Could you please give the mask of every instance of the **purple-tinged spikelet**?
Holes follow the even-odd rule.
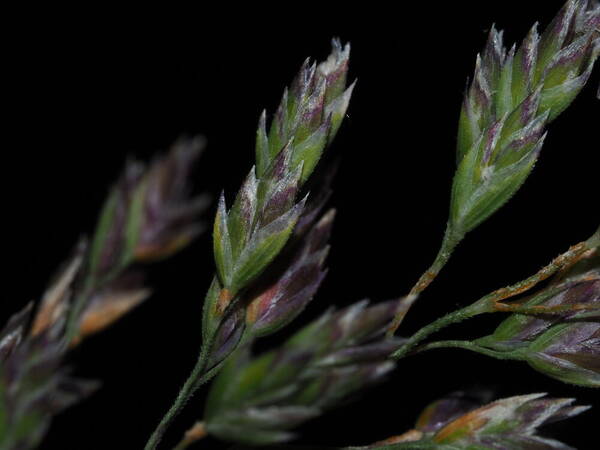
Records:
[[[597,255],[590,260],[581,262],[562,278],[553,283],[524,303],[526,307],[563,308],[563,312],[552,314],[529,316],[515,313],[501,323],[494,333],[476,341],[480,345],[502,352],[509,358],[526,361],[535,369],[547,375],[567,383],[591,387],[600,387],[600,261]]]
[[[63,366],[64,347],[62,338],[64,332],[65,316],[62,317],[35,335],[29,334],[29,324],[31,317],[31,307],[29,306],[9,320],[9,325],[0,335],[0,410],[0,448],[13,449],[25,449],[38,447],[49,426],[53,416],[90,394],[98,387],[97,382],[72,378]]]
[[[189,242],[201,229],[197,216],[206,206],[205,198],[189,199],[188,194],[190,167],[200,152],[201,140],[179,141],[168,155],[155,161],[146,171],[141,163],[130,163],[104,205],[91,246],[84,239],[79,243],[73,255],[50,283],[33,315],[31,305],[11,319],[0,335],[0,448],[35,448],[43,438],[53,416],[93,391],[98,383],[71,378],[64,366],[66,353],[83,338],[108,326],[146,298],[150,291],[144,287],[142,273],[131,265],[167,256]]]
[[[253,358],[248,349],[244,349],[226,365],[215,381],[209,395],[205,416],[207,432],[225,440],[255,445],[265,445],[289,440],[294,437],[293,428],[347,399],[351,395],[378,381],[395,366],[392,362],[386,360],[391,350],[398,347],[399,341],[395,339],[386,340],[383,335],[395,311],[395,302],[388,302],[367,307],[367,302],[360,302],[339,311],[331,311],[303,328],[275,350]]]
[[[474,76],[465,94],[459,121],[457,156],[458,168],[454,179],[450,223],[450,230],[459,237],[479,225],[507,201],[519,188],[531,171],[544,142],[546,125],[566,109],[587,82],[600,50],[600,6],[585,0],[569,0],[549,27],[539,36],[536,23],[519,47],[514,46],[508,51],[503,44],[503,33],[492,27],[486,46],[482,54],[477,56]]]
[[[311,229],[301,240],[293,257],[285,261],[285,271],[274,280],[261,287],[252,299],[246,305],[246,320],[249,331],[255,336],[272,333],[283,327],[297,316],[311,300],[325,276],[326,272],[323,266],[329,249],[328,240],[335,215],[334,210],[329,210]]]
[[[567,450],[572,448],[558,441],[540,436],[537,430],[546,424],[570,418],[588,410],[589,406],[571,406],[575,399],[565,398],[547,398],[544,393],[515,396],[498,400],[483,406],[474,405],[472,400],[462,395],[456,394],[432,403],[426,408],[418,419],[415,428],[403,434],[375,443],[367,448],[395,448],[394,443],[400,448],[465,448],[531,450],[540,449],[562,449]]]
[[[176,143],[167,155],[156,160],[147,170],[141,162],[130,162],[127,166],[124,174],[112,191],[104,206],[95,235],[92,241],[89,268],[92,276],[100,279],[117,266],[124,266],[133,262],[142,262],[163,258],[170,255],[190,242],[203,228],[196,218],[207,206],[207,199],[203,196],[190,199],[188,194],[191,168],[199,156],[203,147],[203,139],[183,139]]]
[[[318,224],[314,223],[330,194],[328,177],[311,192],[310,200],[302,189],[342,122],[353,88],[346,85],[350,47],[334,39],[332,51],[327,60],[319,64],[305,61],[290,88],[286,89],[268,131],[265,111],[260,117],[256,141],[256,165],[252,167],[229,210],[226,205],[225,196],[221,195],[213,229],[213,243],[217,274],[205,301],[203,320],[203,338],[212,346],[210,359],[213,363],[226,357],[225,347],[233,351],[245,328],[248,337],[271,333],[291,321],[312,298],[325,274],[323,266],[327,250],[323,237],[328,236],[332,215],[326,215]]]

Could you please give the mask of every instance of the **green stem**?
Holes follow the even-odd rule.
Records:
[[[443,340],[426,344],[416,349],[413,353],[418,353],[432,349],[443,348],[459,348],[468,350],[498,359],[507,360],[512,360],[519,359],[518,353],[512,352],[504,352],[492,350],[478,345],[470,341],[462,340]]]
[[[175,401],[160,422],[146,444],[145,450],[152,450],[157,447],[167,429],[175,418],[184,407],[188,401],[205,380],[206,376],[205,371],[208,360],[208,356],[207,352],[203,351],[200,356],[193,370],[176,397]]]
[[[199,359],[187,380],[177,396],[175,401],[162,419],[145,446],[145,450],[154,450],[160,442],[167,429],[171,424],[175,418],[185,406],[187,402],[201,386],[213,378],[221,369],[224,363],[230,359],[227,357],[213,367],[207,370],[210,353],[209,349],[212,348],[213,339],[209,339],[203,346]],[[250,335],[244,334],[237,345],[239,349],[251,339]]]
[[[514,305],[501,303],[502,300],[524,293],[560,270],[570,266],[580,259],[587,256],[588,249],[584,242],[571,247],[567,252],[560,255],[549,264],[533,275],[524,280],[507,287],[499,289],[481,298],[471,305],[448,314],[436,320],[418,331],[399,349],[391,355],[391,359],[399,359],[407,355],[414,346],[420,343],[430,335],[449,325],[454,324],[483,313],[502,312],[528,314],[537,314],[558,313],[564,310],[571,310],[575,305],[552,307],[544,307],[525,305]],[[553,292],[551,287],[548,292]],[[557,286],[553,289],[557,289],[561,286]]]
[[[421,276],[417,282],[412,288],[408,295],[399,300],[398,305],[398,310],[387,332],[388,336],[393,336],[403,320],[406,314],[414,302],[423,291],[429,286],[449,260],[454,250],[462,239],[464,235],[453,230],[448,226],[445,233],[441,246],[435,259],[429,268]]]
[[[409,294],[415,295],[425,290],[435,278],[446,264],[452,255],[454,250],[464,236],[462,233],[457,233],[448,227],[445,233],[442,243],[434,261],[428,270],[423,274],[415,285],[411,290]]]
[[[432,334],[452,324],[458,323],[475,316],[483,313],[490,312],[485,301],[482,299],[473,304],[450,313],[438,319],[422,328],[418,331],[399,349],[391,355],[391,358],[398,360],[409,354],[410,350]]]

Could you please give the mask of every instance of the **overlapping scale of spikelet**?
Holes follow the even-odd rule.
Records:
[[[484,52],[477,56],[474,76],[465,94],[459,122],[457,153],[458,168],[454,179],[450,223],[451,228],[458,235],[468,232],[485,220],[508,200],[519,188],[529,174],[541,150],[546,133],[546,126],[568,107],[587,82],[600,51],[600,5],[586,0],[569,0],[548,28],[539,36],[536,23],[518,49],[514,44],[509,51],[503,44],[503,33],[492,27]]]

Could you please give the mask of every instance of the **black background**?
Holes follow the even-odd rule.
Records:
[[[492,22],[505,29],[508,42],[522,39],[534,20],[547,25],[562,1],[514,1],[406,2],[397,11],[340,4],[338,13],[325,15],[318,4],[293,4],[291,10],[242,11],[232,5],[228,12],[140,10],[129,16],[122,11],[36,10],[5,18],[11,26],[2,60],[7,81],[3,82],[3,254],[4,262],[2,318],[41,294],[48,279],[81,234],[91,231],[103,198],[129,154],[147,159],[183,134],[204,134],[209,142],[194,179],[196,189],[216,196],[223,187],[231,197],[252,163],[255,127],[261,110],[275,111],[284,85],[288,84],[305,57],[325,58],[333,35],[352,42],[351,77],[359,79],[347,118],[331,151],[343,156],[331,204],[338,209],[326,282],[300,322],[316,316],[330,304],[343,305],[368,297],[376,301],[403,295],[435,256],[445,225],[454,158],[457,117],[465,83]],[[42,449],[140,448],[175,396],[193,364],[200,344],[200,316],[203,296],[213,273],[210,237],[207,233],[175,258],[150,268],[150,282],[156,293],[145,305],[76,351],[70,360],[77,374],[103,380],[103,388],[89,400],[57,417]],[[440,315],[532,273],[570,245],[589,237],[600,221],[597,162],[600,103],[595,98],[599,70],[571,108],[553,124],[537,167],[515,199],[467,237],[439,278],[423,296],[400,331],[407,335]],[[386,384],[370,391],[362,400],[303,427],[303,443],[338,445],[366,444],[407,430],[425,404],[456,389],[491,388],[497,397],[544,391],[556,396],[571,396],[600,407],[597,391],[567,386],[536,373],[523,364],[497,361],[458,350],[441,350],[403,360]],[[581,448],[595,448],[597,410],[548,430],[550,434]],[[166,437],[166,449],[202,414],[203,393],[193,400]],[[477,337],[492,329],[498,318],[484,318],[439,336]],[[220,448],[211,440],[203,448]],[[205,216],[211,222],[214,207]]]

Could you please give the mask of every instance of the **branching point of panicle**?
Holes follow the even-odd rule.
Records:
[[[534,295],[522,305],[534,313],[538,308],[542,314],[527,316],[515,313],[505,319],[491,335],[478,339],[477,343],[514,359],[526,361],[535,369],[551,377],[567,383],[590,387],[600,387],[599,363],[600,359],[600,299],[600,269],[593,259],[583,259],[544,289]],[[557,311],[553,314],[543,314],[544,311]]]

